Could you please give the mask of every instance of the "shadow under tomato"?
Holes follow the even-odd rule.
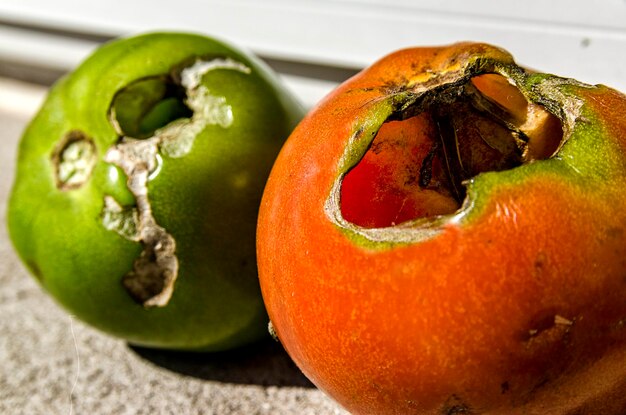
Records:
[[[311,388],[315,387],[302,373],[292,361],[279,343],[271,339],[230,351],[211,353],[182,352],[153,349],[129,345],[130,349],[143,359],[164,368],[180,374],[201,379],[238,384],[249,384],[267,386],[287,386]]]

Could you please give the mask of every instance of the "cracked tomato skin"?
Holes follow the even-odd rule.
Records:
[[[198,35],[179,33],[152,33],[107,43],[52,88],[43,106],[25,131],[19,149],[16,177],[8,208],[8,225],[11,238],[20,257],[45,290],[74,315],[97,328],[137,345],[169,349],[214,351],[231,348],[266,336],[267,320],[256,272],[255,234],[258,206],[267,175],[283,142],[303,114],[301,107],[267,67],[255,58],[220,41]],[[122,139],[111,118],[112,103],[117,94],[129,85],[146,78],[171,88],[180,72],[175,72],[196,59],[219,63],[223,68],[205,71],[198,82],[213,99],[207,113],[218,107],[220,118],[195,131],[191,148],[183,155],[167,155],[159,148],[159,168],[151,170],[146,187],[153,219],[175,239],[178,272],[171,297],[165,306],[147,308],[132,298],[121,282],[142,252],[142,242],[131,238],[133,221],[115,222],[116,214],[136,210],[137,196],[130,190],[124,170],[104,160],[106,152]],[[59,145],[68,134],[91,141],[95,164],[84,182],[62,189],[55,181],[55,160]],[[115,109],[130,116],[143,117],[132,102],[142,104],[141,91]],[[175,112],[163,118],[161,128],[177,116]],[[106,211],[105,198],[112,200],[117,207]],[[134,121],[122,128],[137,129]]]
[[[389,55],[341,85],[308,114],[291,135],[275,163],[264,194],[259,215],[257,247],[262,293],[276,334],[292,358],[311,381],[354,414],[624,414],[626,408],[626,238],[626,96],[604,86],[591,86],[545,74],[528,74],[515,65],[511,56],[502,50],[483,44],[458,44],[447,47],[406,49]],[[467,197],[461,209],[420,233],[420,222],[370,236],[361,228],[336,219],[338,202],[333,190],[366,149],[376,131],[408,94],[470,72],[508,73],[529,99],[542,104],[563,121],[565,138],[562,146],[552,157],[503,171],[481,173],[467,183]]]

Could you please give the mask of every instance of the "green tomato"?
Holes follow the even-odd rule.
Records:
[[[71,313],[99,329],[138,345],[183,350],[221,350],[249,343],[267,334],[267,319],[256,274],[255,231],[258,207],[265,181],[283,141],[303,115],[303,109],[259,60],[218,41],[198,35],[178,33],[154,33],[110,42],[99,49],[79,67],[53,87],[41,109],[25,131],[19,149],[16,178],[9,203],[8,223],[11,239],[22,260],[44,288]]]

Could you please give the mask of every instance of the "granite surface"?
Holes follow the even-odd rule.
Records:
[[[70,315],[45,294],[20,263],[8,239],[6,225],[6,202],[13,178],[17,143],[30,114],[19,115],[0,110],[0,247],[0,414],[117,414],[214,414],[219,415],[240,414],[244,415],[267,414],[346,414],[337,405],[309,382],[295,366],[278,343],[270,341],[227,353],[209,354],[178,353],[137,348],[93,330]]]

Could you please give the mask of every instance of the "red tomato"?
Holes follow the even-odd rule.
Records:
[[[263,197],[258,226],[257,251],[263,297],[278,338],[303,372],[319,387],[355,414],[625,414],[626,410],[626,198],[626,96],[603,86],[591,86],[551,75],[528,72],[516,65],[508,53],[487,44],[459,44],[448,47],[409,49],[389,55],[340,86],[316,107],[294,131],[276,161]]]

